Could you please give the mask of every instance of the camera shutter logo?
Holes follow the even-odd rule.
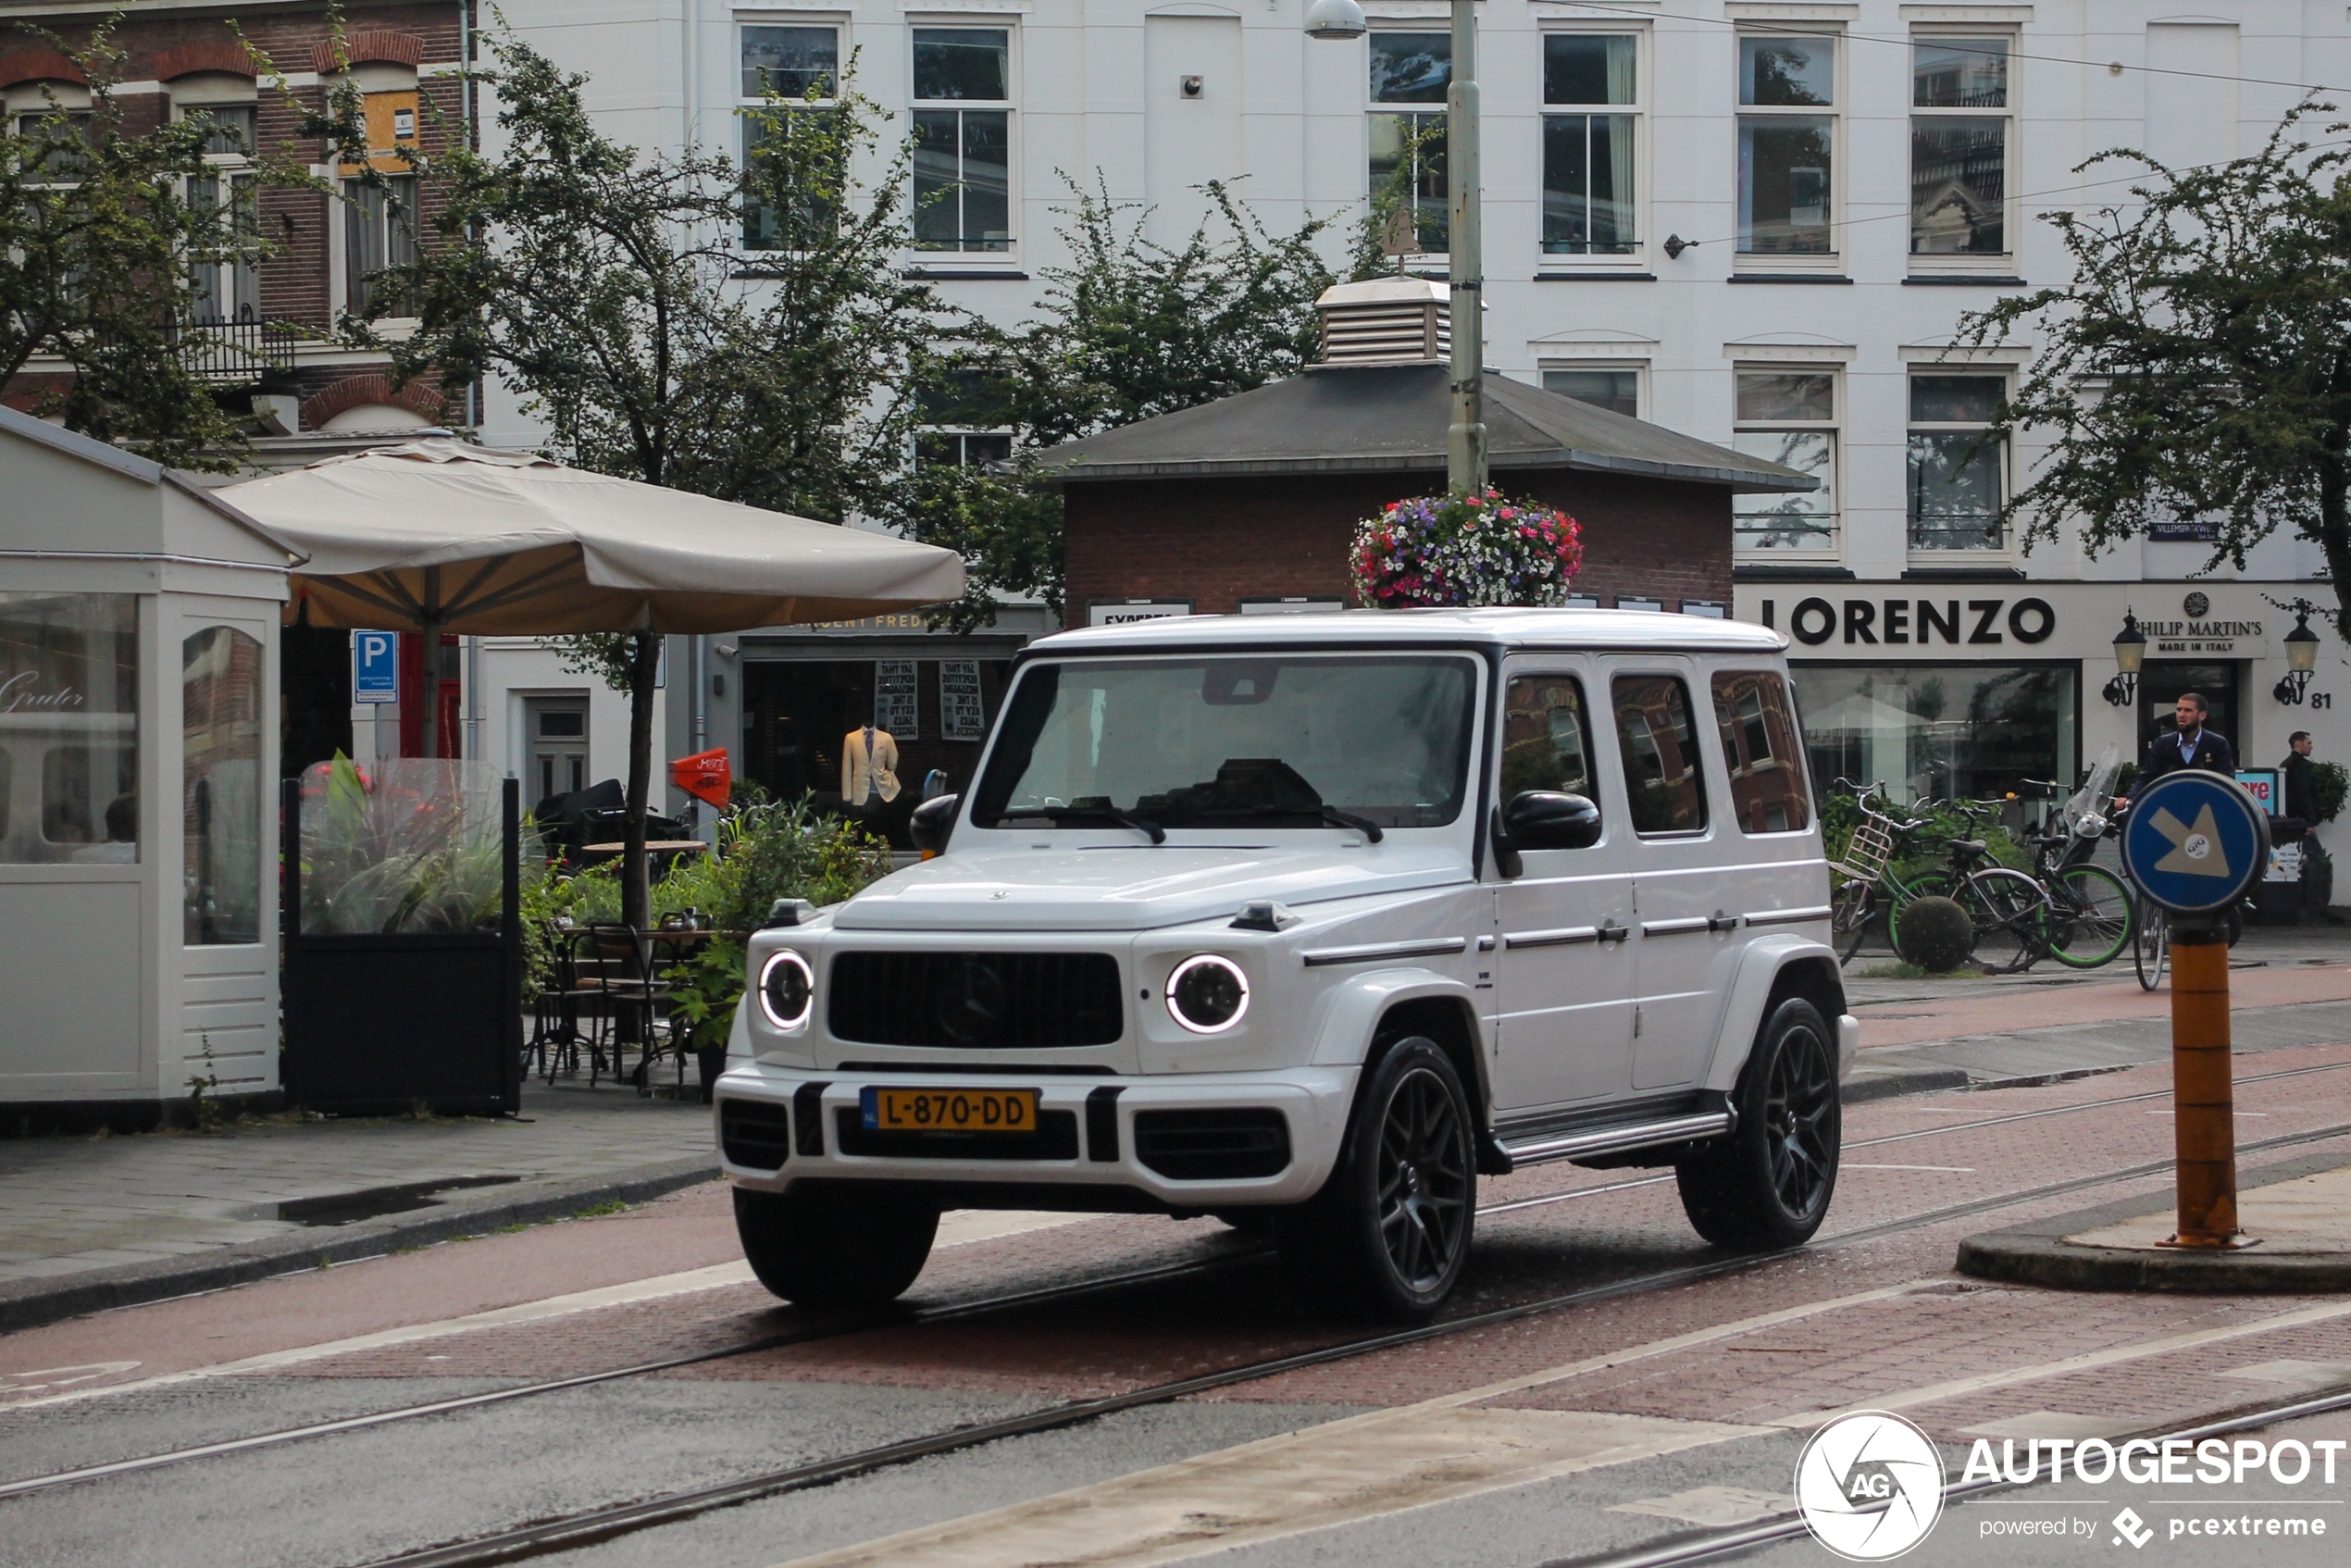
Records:
[[[1843,1416],[1820,1429],[1808,1443],[1797,1466],[1795,1491],[1799,1510],[1813,1537],[1833,1553],[1849,1561],[1873,1562],[1898,1557],[1924,1538],[1938,1520],[1943,1501],[1944,1471],[1938,1450],[1921,1429],[1900,1417],[1876,1411]]]

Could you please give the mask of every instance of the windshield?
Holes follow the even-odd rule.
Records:
[[[1025,671],[1008,704],[998,741],[977,790],[971,820],[983,828],[1006,821],[1093,828],[1132,815],[1162,828],[1241,824],[1275,828],[1345,826],[1341,815],[1385,828],[1434,828],[1455,820],[1464,795],[1475,676],[1473,661],[1460,656],[1300,656],[1138,659],[1035,664]]]

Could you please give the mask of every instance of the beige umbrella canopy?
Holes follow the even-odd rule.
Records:
[[[383,448],[229,487],[219,493],[307,561],[297,566],[289,616],[318,626],[489,635],[546,635],[603,631],[708,633],[865,616],[955,599],[964,590],[963,562],[952,551],[564,467],[530,454],[498,453],[442,438]],[[426,703],[428,753],[436,704]]]

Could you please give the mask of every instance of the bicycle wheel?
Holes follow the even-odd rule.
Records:
[[[2061,871],[2051,882],[2050,955],[2062,964],[2077,968],[2095,968],[2118,958],[2133,938],[2134,909],[2129,888],[2115,874],[2096,865],[2082,865]]]
[[[1832,913],[1833,941],[1839,951],[1840,964],[1849,964],[1862,944],[1876,903],[1874,883],[1856,879],[1848,881],[1836,891]]]
[[[2133,948],[2138,980],[2144,990],[2151,992],[2160,984],[2168,958],[2168,932],[2166,912],[2142,897],[2138,902]]]
[[[1974,958],[1990,973],[2010,973],[2023,970],[2048,952],[2048,898],[2039,883],[2027,875],[2004,868],[1986,868],[1971,873],[1961,883],[1958,899],[1970,914],[1975,931]]]

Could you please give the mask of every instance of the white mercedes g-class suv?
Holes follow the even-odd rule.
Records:
[[[754,940],[715,1114],[744,1249],[760,1279],[782,1298],[833,1306],[889,1300],[920,1273],[943,1209],[1003,1208],[1209,1214],[1270,1229],[1284,1258],[1386,1315],[1426,1316],[1455,1288],[1470,1252],[1478,1177],[1544,1161],[1673,1167],[1693,1226],[1726,1247],[1787,1247],[1821,1225],[1838,1172],[1841,1083],[1858,1041],[1828,942],[1829,880],[1779,633],[1742,623],[1661,613],[1495,609],[1166,619],[1047,637],[1023,653],[970,788],[919,808],[916,840],[939,852],[826,910],[783,902]]]

